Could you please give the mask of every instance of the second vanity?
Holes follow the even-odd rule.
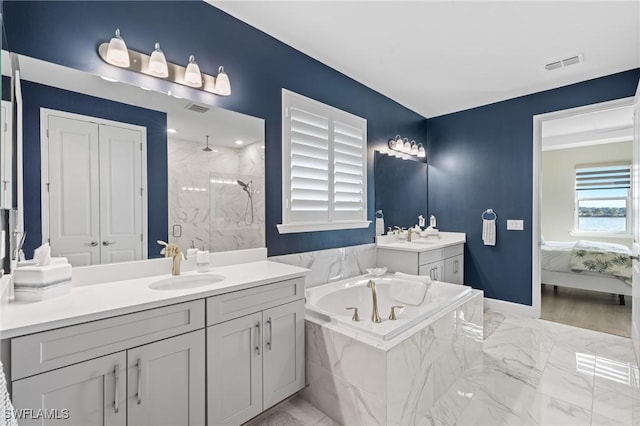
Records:
[[[212,284],[164,289],[156,283],[171,280],[170,276],[154,276],[74,287],[69,295],[37,303],[4,303],[0,314],[1,354],[15,409],[35,410],[21,419],[20,424],[43,424],[36,410],[43,409],[39,414],[62,420],[60,424],[149,425],[239,425],[298,391],[304,387],[304,277],[309,270],[264,260],[219,267],[211,269]],[[202,280],[204,275],[191,272],[181,276],[185,284]]]
[[[412,241],[400,240],[394,235],[377,237],[377,266],[386,267],[393,272],[400,272],[417,275],[427,275],[434,280],[458,284],[464,284],[464,245],[466,241],[466,233],[440,232],[439,237],[421,238],[416,238]]]

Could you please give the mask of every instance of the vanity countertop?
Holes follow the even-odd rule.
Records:
[[[380,249],[384,249],[414,252],[424,252],[464,243],[466,242],[466,233],[440,232],[440,238],[420,238],[411,242],[407,242],[406,240],[397,240],[394,236],[386,237],[388,236],[378,237],[376,247]]]
[[[17,337],[23,335],[144,310],[199,299],[303,276],[308,273],[308,269],[271,261],[263,260],[255,262],[212,268],[207,273],[225,276],[223,281],[200,287],[175,290],[155,290],[148,287],[152,283],[172,276],[169,274],[76,287],[67,295],[39,302],[13,302],[0,305],[0,339]],[[189,272],[182,275],[198,275],[198,272]]]

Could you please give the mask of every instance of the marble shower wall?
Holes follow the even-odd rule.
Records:
[[[483,292],[473,289],[474,295],[463,303],[458,303],[448,312],[435,321],[386,351],[366,344],[313,321],[305,321],[306,345],[306,370],[308,386],[300,393],[302,397],[340,424],[393,425],[407,425],[430,424],[427,417],[431,409],[463,373],[477,365],[482,359],[483,323]]]
[[[307,276],[306,287],[308,288],[360,275],[365,274],[367,268],[374,268],[376,265],[376,248],[375,244],[367,244],[362,245],[315,251],[286,255],[269,257],[269,260],[306,268],[311,269],[311,273]]]
[[[196,247],[204,245],[211,251],[216,252],[252,248],[265,247],[265,205],[264,150],[259,142],[239,149],[216,146],[212,146],[213,152],[202,152],[203,144],[171,138],[168,143],[169,185],[169,240],[185,250],[195,241]],[[247,192],[243,191],[237,180],[250,184],[253,209]]]

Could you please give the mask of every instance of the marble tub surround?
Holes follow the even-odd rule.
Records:
[[[302,391],[301,396],[340,424],[389,424],[419,424],[419,420],[427,416],[434,405],[463,372],[477,364],[482,359],[483,315],[483,297],[481,291],[474,290],[473,294],[437,317],[429,319],[390,341],[377,343],[330,323],[322,322],[314,318],[306,318],[307,379],[309,386]]]
[[[185,251],[194,240],[197,248],[203,246],[210,251],[216,252],[265,246],[265,205],[264,150],[260,141],[240,148],[233,148],[222,146],[213,146],[211,152],[202,152],[202,143],[171,138],[168,142],[168,156],[169,170],[168,183],[170,242],[175,243]],[[248,195],[237,182],[250,183],[253,205],[248,202]],[[174,235],[174,224],[181,228],[181,235]]]
[[[439,232],[440,238],[434,237],[425,238],[414,236],[411,242],[406,241],[406,239],[399,239],[397,235],[385,235],[376,237],[376,247],[385,249],[415,252],[422,252],[447,247],[466,242],[466,233],[444,232]]]
[[[361,245],[323,250],[269,257],[269,260],[310,269],[311,271],[307,278],[306,288],[309,288],[328,283],[356,276],[365,274],[367,268],[374,268],[376,265],[376,248],[375,244],[365,244]]]

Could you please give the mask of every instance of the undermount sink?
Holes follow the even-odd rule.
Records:
[[[220,275],[210,274],[205,274],[201,275],[194,275],[174,276],[154,282],[149,285],[149,288],[156,290],[178,290],[189,289],[214,284],[222,281],[226,278]]]

